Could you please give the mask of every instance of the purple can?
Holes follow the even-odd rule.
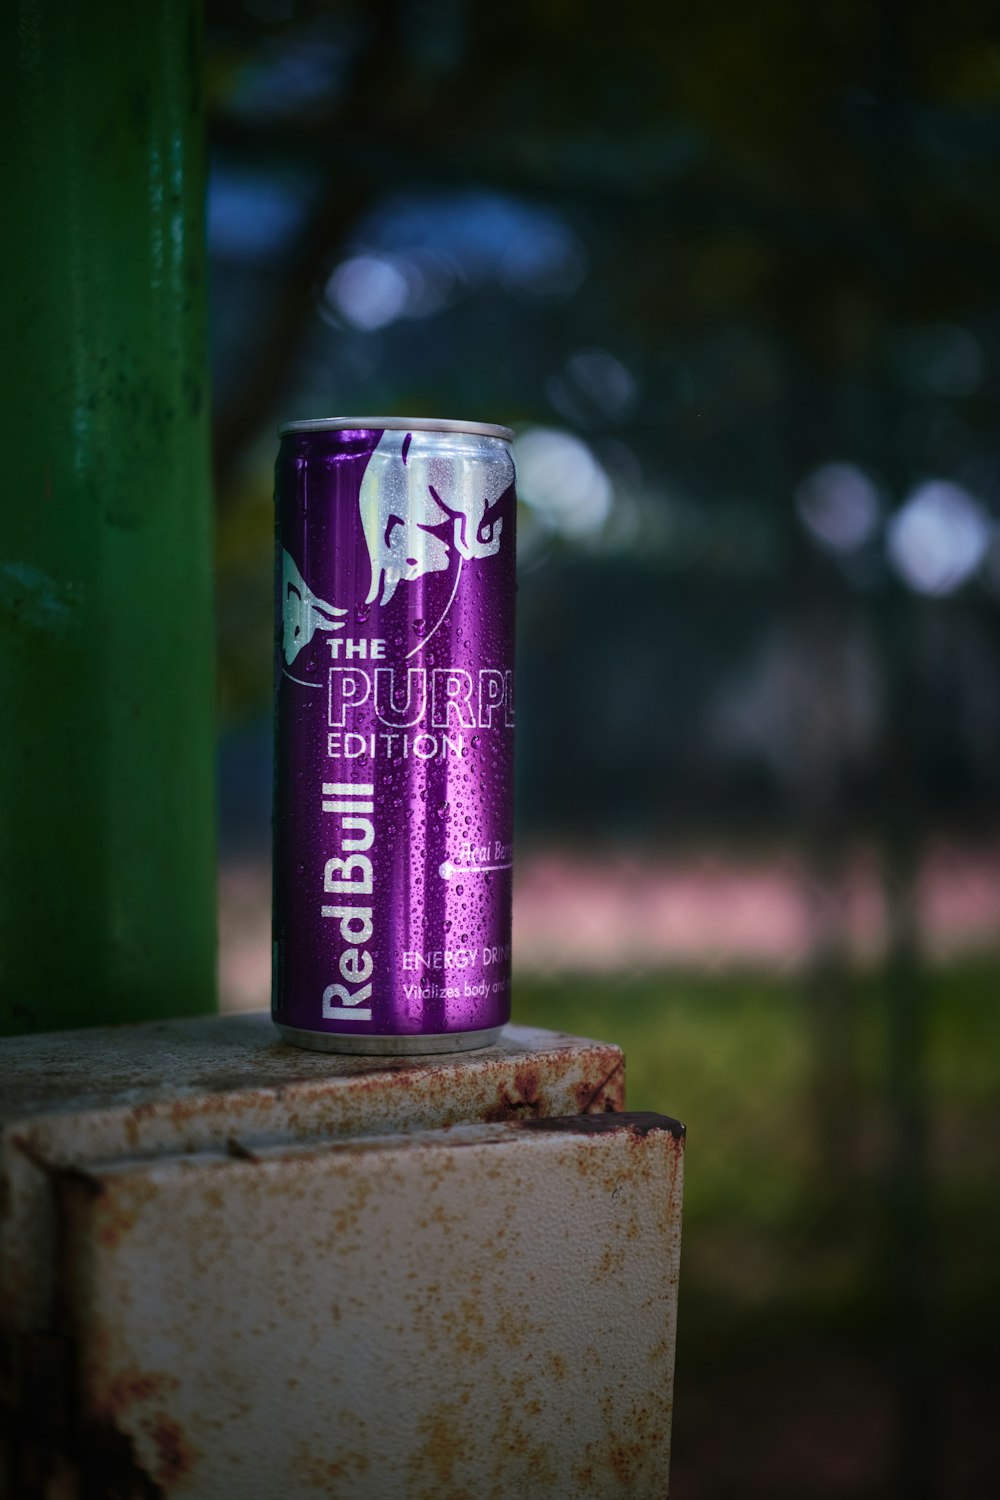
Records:
[[[470,1050],[491,1045],[509,1018],[514,719],[515,494],[510,429],[473,422],[369,417],[297,422],[284,426],[276,473],[276,722],[274,818],[273,1017],[286,1041],[321,1050],[389,1054]]]

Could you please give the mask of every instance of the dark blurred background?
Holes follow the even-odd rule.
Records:
[[[273,464],[279,420],[346,413],[445,414],[515,425],[520,489],[518,854],[515,1019],[620,1040],[630,1055],[630,1105],[679,1114],[690,1126],[675,1430],[675,1497],[984,1497],[997,1493],[995,1346],[1000,1284],[1000,922],[1000,424],[1000,16],[986,3],[774,3],[477,5],[461,0],[319,5],[296,0],[209,0],[210,203],[220,628],[223,994],[230,1007],[266,1003]]]

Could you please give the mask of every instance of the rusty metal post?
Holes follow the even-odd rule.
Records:
[[[263,1014],[13,1039],[0,1045],[10,1088],[0,1112],[0,1172],[8,1186],[0,1212],[1,1428],[13,1436],[5,1473],[11,1496],[153,1495],[188,1500],[336,1494],[342,1500],[452,1500],[523,1493],[561,1500],[663,1500],[668,1486],[684,1128],[664,1116],[624,1114],[623,1056],[611,1045],[516,1027],[485,1052],[410,1059],[330,1057],[280,1046]]]
[[[3,498],[0,567],[0,1033],[205,1012],[214,1008],[213,640],[203,225],[204,155],[197,0],[12,0],[0,22],[0,103],[7,202],[0,239],[0,323]]]

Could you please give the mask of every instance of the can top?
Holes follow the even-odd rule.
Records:
[[[513,430],[504,426],[473,421],[421,417],[407,418],[396,416],[361,416],[357,417],[335,417],[292,421],[279,426],[279,436],[294,433],[332,430],[361,429],[417,430],[447,433],[452,432],[491,437],[510,442],[514,437]]]

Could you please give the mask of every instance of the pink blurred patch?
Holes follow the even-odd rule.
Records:
[[[516,869],[514,911],[514,962],[519,973],[611,973],[668,967],[717,970],[757,967],[780,973],[798,971],[815,944],[838,943],[843,932],[851,958],[862,965],[876,963],[885,951],[886,915],[879,863],[872,850],[855,852],[835,884],[820,888],[810,878],[803,860],[791,853],[747,860],[711,851],[676,859],[541,849],[519,858]],[[968,850],[940,842],[927,851],[916,886],[917,919],[925,956],[936,963],[996,948],[1000,937],[1000,850]],[[224,1009],[257,1008],[267,1003],[270,971],[270,871],[263,863],[227,864],[220,873],[220,987]]]

